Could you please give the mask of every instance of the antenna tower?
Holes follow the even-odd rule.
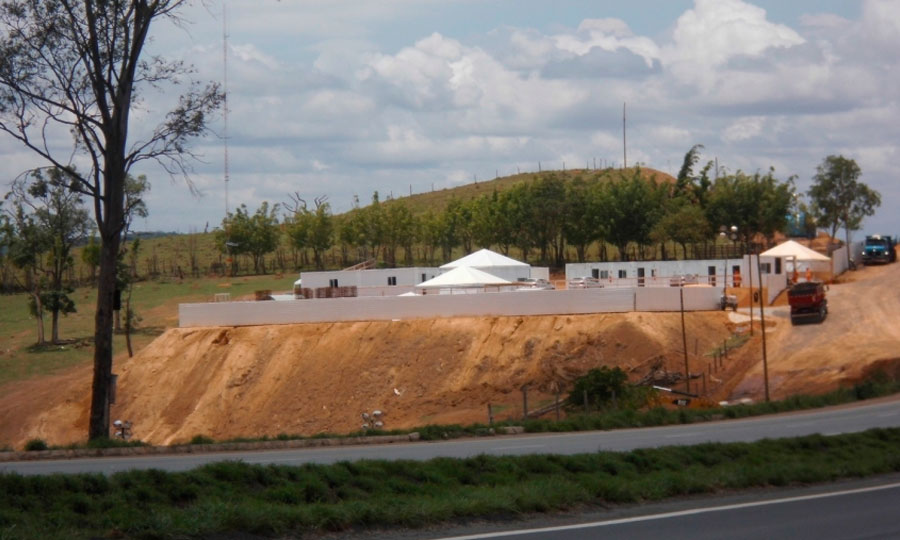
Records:
[[[227,4],[223,2],[223,91],[224,89],[223,104],[224,136],[224,172],[225,194],[225,216],[227,220],[229,209],[229,183],[230,179],[229,168],[229,153],[228,142],[229,138],[228,127],[228,115],[229,111],[228,104],[228,71],[227,67],[228,51],[227,12]]]

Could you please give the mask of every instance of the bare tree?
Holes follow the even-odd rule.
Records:
[[[188,0],[3,0],[0,4],[0,128],[50,165],[63,169],[73,180],[71,188],[91,198],[101,242],[95,332],[94,370],[89,431],[89,439],[109,437],[109,394],[112,364],[112,327],[117,260],[126,219],[126,178],[131,168],[140,161],[155,160],[171,174],[187,175],[191,154],[186,146],[190,139],[205,133],[209,115],[219,108],[224,97],[216,83],[203,86],[190,80],[191,67],[159,57],[142,60],[142,52],[153,22],[163,18],[179,23],[178,12]],[[169,90],[169,85],[189,81],[188,88],[162,122],[141,138],[129,142],[129,120],[132,110],[145,106],[140,96],[141,89]],[[59,135],[68,132],[71,136],[71,144],[58,146]]]

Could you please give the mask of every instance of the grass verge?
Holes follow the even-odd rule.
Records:
[[[217,463],[187,472],[135,471],[105,475],[0,476],[0,538],[192,538],[241,533],[270,536],[338,531],[370,527],[416,527],[464,518],[500,518],[525,513],[558,511],[588,505],[636,503],[680,496],[756,487],[797,485],[900,471],[900,429],[876,429],[861,433],[826,437],[820,435],[746,443],[717,444],[563,456],[542,455],[513,457],[480,456],[461,460],[442,458],[425,462],[405,461],[364,461],[331,465],[259,466],[233,462]]]

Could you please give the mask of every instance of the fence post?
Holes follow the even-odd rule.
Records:
[[[702,375],[703,395],[706,396],[707,394],[707,377],[705,371]]]
[[[583,390],[583,401],[584,405],[585,413],[589,413],[589,406],[588,395],[587,390]]]
[[[727,339],[724,339],[723,342],[723,352],[725,357],[727,357],[728,352],[727,343]]]
[[[487,405],[488,417],[489,425],[493,426],[493,419],[492,406],[489,402]]]
[[[612,395],[613,409],[615,410],[619,409],[618,408],[617,398],[615,390],[612,390]]]
[[[557,391],[555,395],[556,420],[558,422],[560,419],[560,408],[559,391]]]
[[[527,419],[528,410],[527,393],[527,384],[521,387],[523,399],[523,419]]]

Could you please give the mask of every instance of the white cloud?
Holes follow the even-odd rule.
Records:
[[[765,10],[739,0],[695,0],[695,7],[680,16],[674,30],[672,43],[662,47],[661,55],[664,66],[674,74],[679,81],[695,85],[705,92],[711,91],[721,76],[717,70],[736,57],[756,57],[773,48],[787,48],[801,44],[805,41],[796,31],[786,26],[767,21]]]
[[[659,56],[659,48],[651,39],[634,35],[625,22],[618,19],[586,19],[579,26],[577,34],[573,35],[559,35],[555,37],[556,44],[559,49],[581,56],[589,53],[592,49],[597,48],[612,52],[623,49],[642,57],[647,67],[652,67],[653,63]]]

